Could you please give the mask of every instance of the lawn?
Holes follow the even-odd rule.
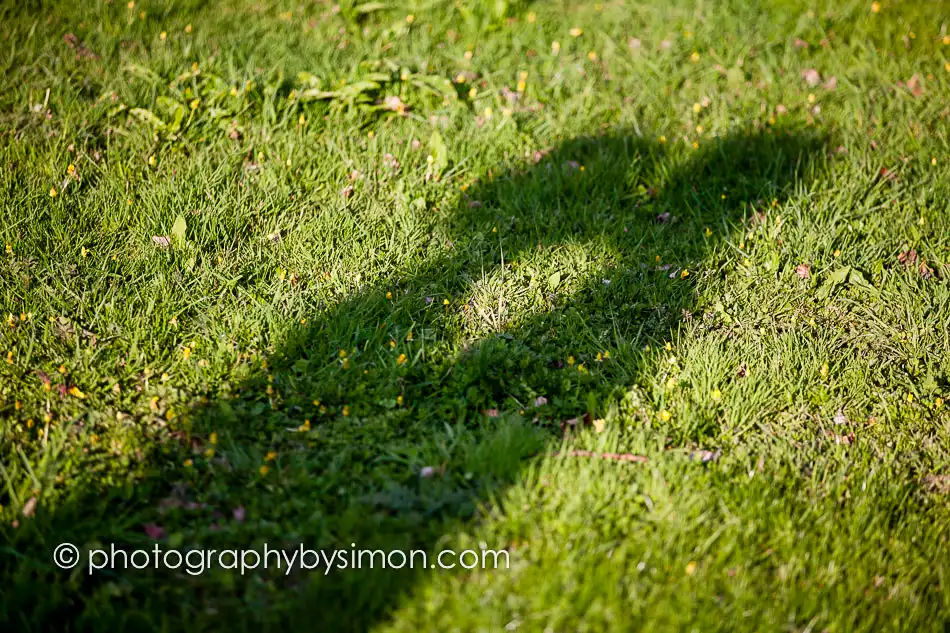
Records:
[[[746,0],[329,2],[156,0],[33,1],[0,6],[0,543],[0,622],[9,631],[738,631],[759,632],[946,631],[950,621],[950,192],[950,7],[946,2]],[[507,568],[275,570],[91,569],[90,551],[262,549],[505,550]],[[62,570],[52,556],[61,542],[77,545],[79,563]]]

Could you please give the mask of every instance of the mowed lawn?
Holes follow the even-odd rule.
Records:
[[[945,631],[950,622],[950,227],[950,4],[934,1],[655,0],[362,2],[92,0],[7,3],[0,9],[0,623],[8,631],[737,631],[760,632]],[[506,549],[510,568],[282,571],[89,569],[90,549],[260,549]],[[67,541],[77,546],[81,562],[70,571],[56,567],[52,550]]]

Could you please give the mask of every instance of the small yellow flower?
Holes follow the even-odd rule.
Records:
[[[473,51],[471,50],[466,50],[463,55],[466,60],[471,60],[473,57]]]
[[[67,166],[67,173],[72,176],[75,172],[75,165],[71,163]]]
[[[937,410],[938,409],[942,408],[944,402],[943,398],[939,397],[937,397],[934,402],[934,406]]]
[[[942,43],[945,45],[950,45],[950,35],[944,35],[942,39]]]
[[[872,2],[871,5],[871,12],[875,13],[879,13],[881,9],[881,4],[878,2]]]
[[[700,61],[701,57],[699,52],[695,51],[690,55],[690,58],[691,62],[696,63]]]
[[[55,187],[51,187],[49,191],[49,196],[52,197],[56,197],[58,193]]]
[[[406,363],[407,362],[407,358],[406,354],[403,353],[399,355],[397,359],[397,363],[398,365],[402,365]]]
[[[702,107],[700,103],[697,102],[693,104],[692,108],[694,113],[698,113],[701,111]]]
[[[127,5],[128,9],[134,9],[135,5],[135,2],[133,1],[129,1]]]
[[[182,354],[185,359],[189,358],[191,354],[191,350],[190,347],[185,346],[182,350]]]
[[[524,81],[519,81],[516,88],[517,92],[522,93],[526,90],[526,82]]]
[[[838,257],[839,257],[841,253],[840,249],[836,249],[833,253],[833,256],[837,258]]]
[[[209,448],[204,452],[204,456],[209,459],[213,457],[215,453],[215,451],[213,448]]]
[[[218,438],[218,437],[216,432],[212,432],[209,437],[209,442],[213,445],[217,444]]]
[[[192,100],[189,105],[191,110],[196,110],[200,104],[200,99],[196,98],[196,99]]]
[[[183,463],[183,465],[187,468],[191,468],[193,465],[193,463],[191,459],[186,459]]]
[[[387,291],[386,295],[386,299],[392,299],[392,295],[393,296],[391,291]]]
[[[156,164],[156,159],[154,155],[150,155],[147,161],[149,166],[155,166]]]
[[[89,251],[85,248],[87,247],[82,247],[81,250],[81,257],[85,258],[87,256],[88,252]]]
[[[932,157],[931,162],[932,165],[936,167],[937,161],[936,157]]]
[[[569,33],[571,36],[576,38],[581,36],[583,34],[583,30],[580,28],[576,27],[569,29]]]
[[[810,104],[814,104],[816,100],[816,96],[812,93],[807,94],[807,99]]]
[[[9,364],[13,364],[13,353],[12,351],[8,351],[7,358],[7,363]]]
[[[685,569],[685,573],[690,576],[692,576],[695,572],[697,566],[696,562],[692,561],[691,561],[686,565]]]
[[[340,358],[346,358],[347,354],[347,353],[344,349],[340,349],[338,353]]]
[[[454,82],[458,84],[462,84],[465,83],[466,79],[465,75],[461,72],[456,75]]]
[[[415,16],[412,14],[410,14],[405,17],[405,21],[409,24],[412,24],[415,20]]]
[[[477,94],[477,90],[473,85],[468,92],[468,95],[470,99],[474,99]]]
[[[269,471],[269,467],[267,465],[263,465],[259,468],[259,472],[261,476],[266,476]]]
[[[397,396],[396,401],[398,406],[402,406],[404,403],[404,398],[401,394]]]
[[[559,42],[557,41],[552,41],[551,47],[553,55],[554,54],[558,54],[560,50],[561,46]]]
[[[712,234],[710,227],[706,227],[704,233],[706,237],[710,237]]]
[[[575,359],[573,356],[569,356],[567,360],[567,364],[572,367],[575,363]]]
[[[672,414],[667,410],[665,409],[660,412],[660,417],[662,421],[667,422],[671,420],[672,416]]]
[[[443,305],[448,306],[450,303],[448,299],[444,299],[443,301]]]
[[[186,33],[191,33],[192,31],[192,26],[193,25],[190,24],[186,25],[185,30]]]
[[[265,456],[265,461],[269,462],[275,460],[278,454],[274,451],[269,451]]]
[[[820,371],[820,375],[822,379],[826,379],[828,377],[829,373],[829,367],[828,363],[824,363],[821,368]]]
[[[347,404],[342,407],[342,414],[344,417],[349,416],[350,412],[350,408]]]
[[[86,396],[78,387],[74,386],[69,389],[68,393],[73,396],[82,399],[84,399]]]
[[[12,254],[13,250],[12,244],[6,242],[5,249],[6,254]]]
[[[688,269],[683,269],[680,275],[681,279],[684,279],[690,275],[688,274],[690,274]]]
[[[526,15],[526,19],[528,23],[535,23],[536,19],[536,13],[534,12],[530,12]]]
[[[667,381],[665,386],[667,390],[671,390],[675,388],[677,384],[677,381],[675,377],[670,377]]]
[[[914,400],[914,396],[912,393],[908,393],[906,398],[907,400],[907,402],[912,403]]]
[[[717,402],[721,400],[722,396],[722,392],[718,389],[713,389],[710,395],[711,395],[712,400]]]
[[[596,61],[597,59],[597,53],[594,51],[590,51],[588,54],[588,59],[591,61]]]
[[[161,41],[165,41],[167,37],[167,33],[164,31],[162,31],[159,36],[159,38]]]
[[[658,141],[659,143],[664,144],[667,142],[667,138],[663,135],[661,135],[660,137],[659,135]]]

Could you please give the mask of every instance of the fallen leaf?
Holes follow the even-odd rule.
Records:
[[[71,33],[65,33],[63,39],[70,48],[76,51],[76,59],[89,59],[93,60],[100,59],[98,55],[89,49],[79,40],[77,36]]]
[[[171,241],[169,237],[165,236],[152,236],[152,241],[155,246],[159,248],[167,248],[171,245]]]
[[[897,258],[899,263],[905,267],[917,264],[918,256],[917,250],[913,250],[904,251],[898,254]]]
[[[805,279],[810,277],[810,267],[806,264],[799,264],[795,269],[796,273],[800,278]]]
[[[38,502],[37,497],[33,496],[23,505],[22,512],[23,516],[28,517],[34,517],[36,507]]]

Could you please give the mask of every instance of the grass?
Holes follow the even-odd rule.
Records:
[[[331,631],[504,630],[944,631],[950,600],[948,393],[950,389],[950,137],[950,40],[945,5],[937,2],[533,2],[366,4],[100,1],[85,3],[35,2],[0,8],[0,244],[0,484],[0,620],[13,630],[253,631],[308,627]],[[308,548],[507,549],[511,569],[258,573],[58,569],[50,556],[56,546],[149,548]],[[637,457],[637,462],[599,458],[604,452]]]

